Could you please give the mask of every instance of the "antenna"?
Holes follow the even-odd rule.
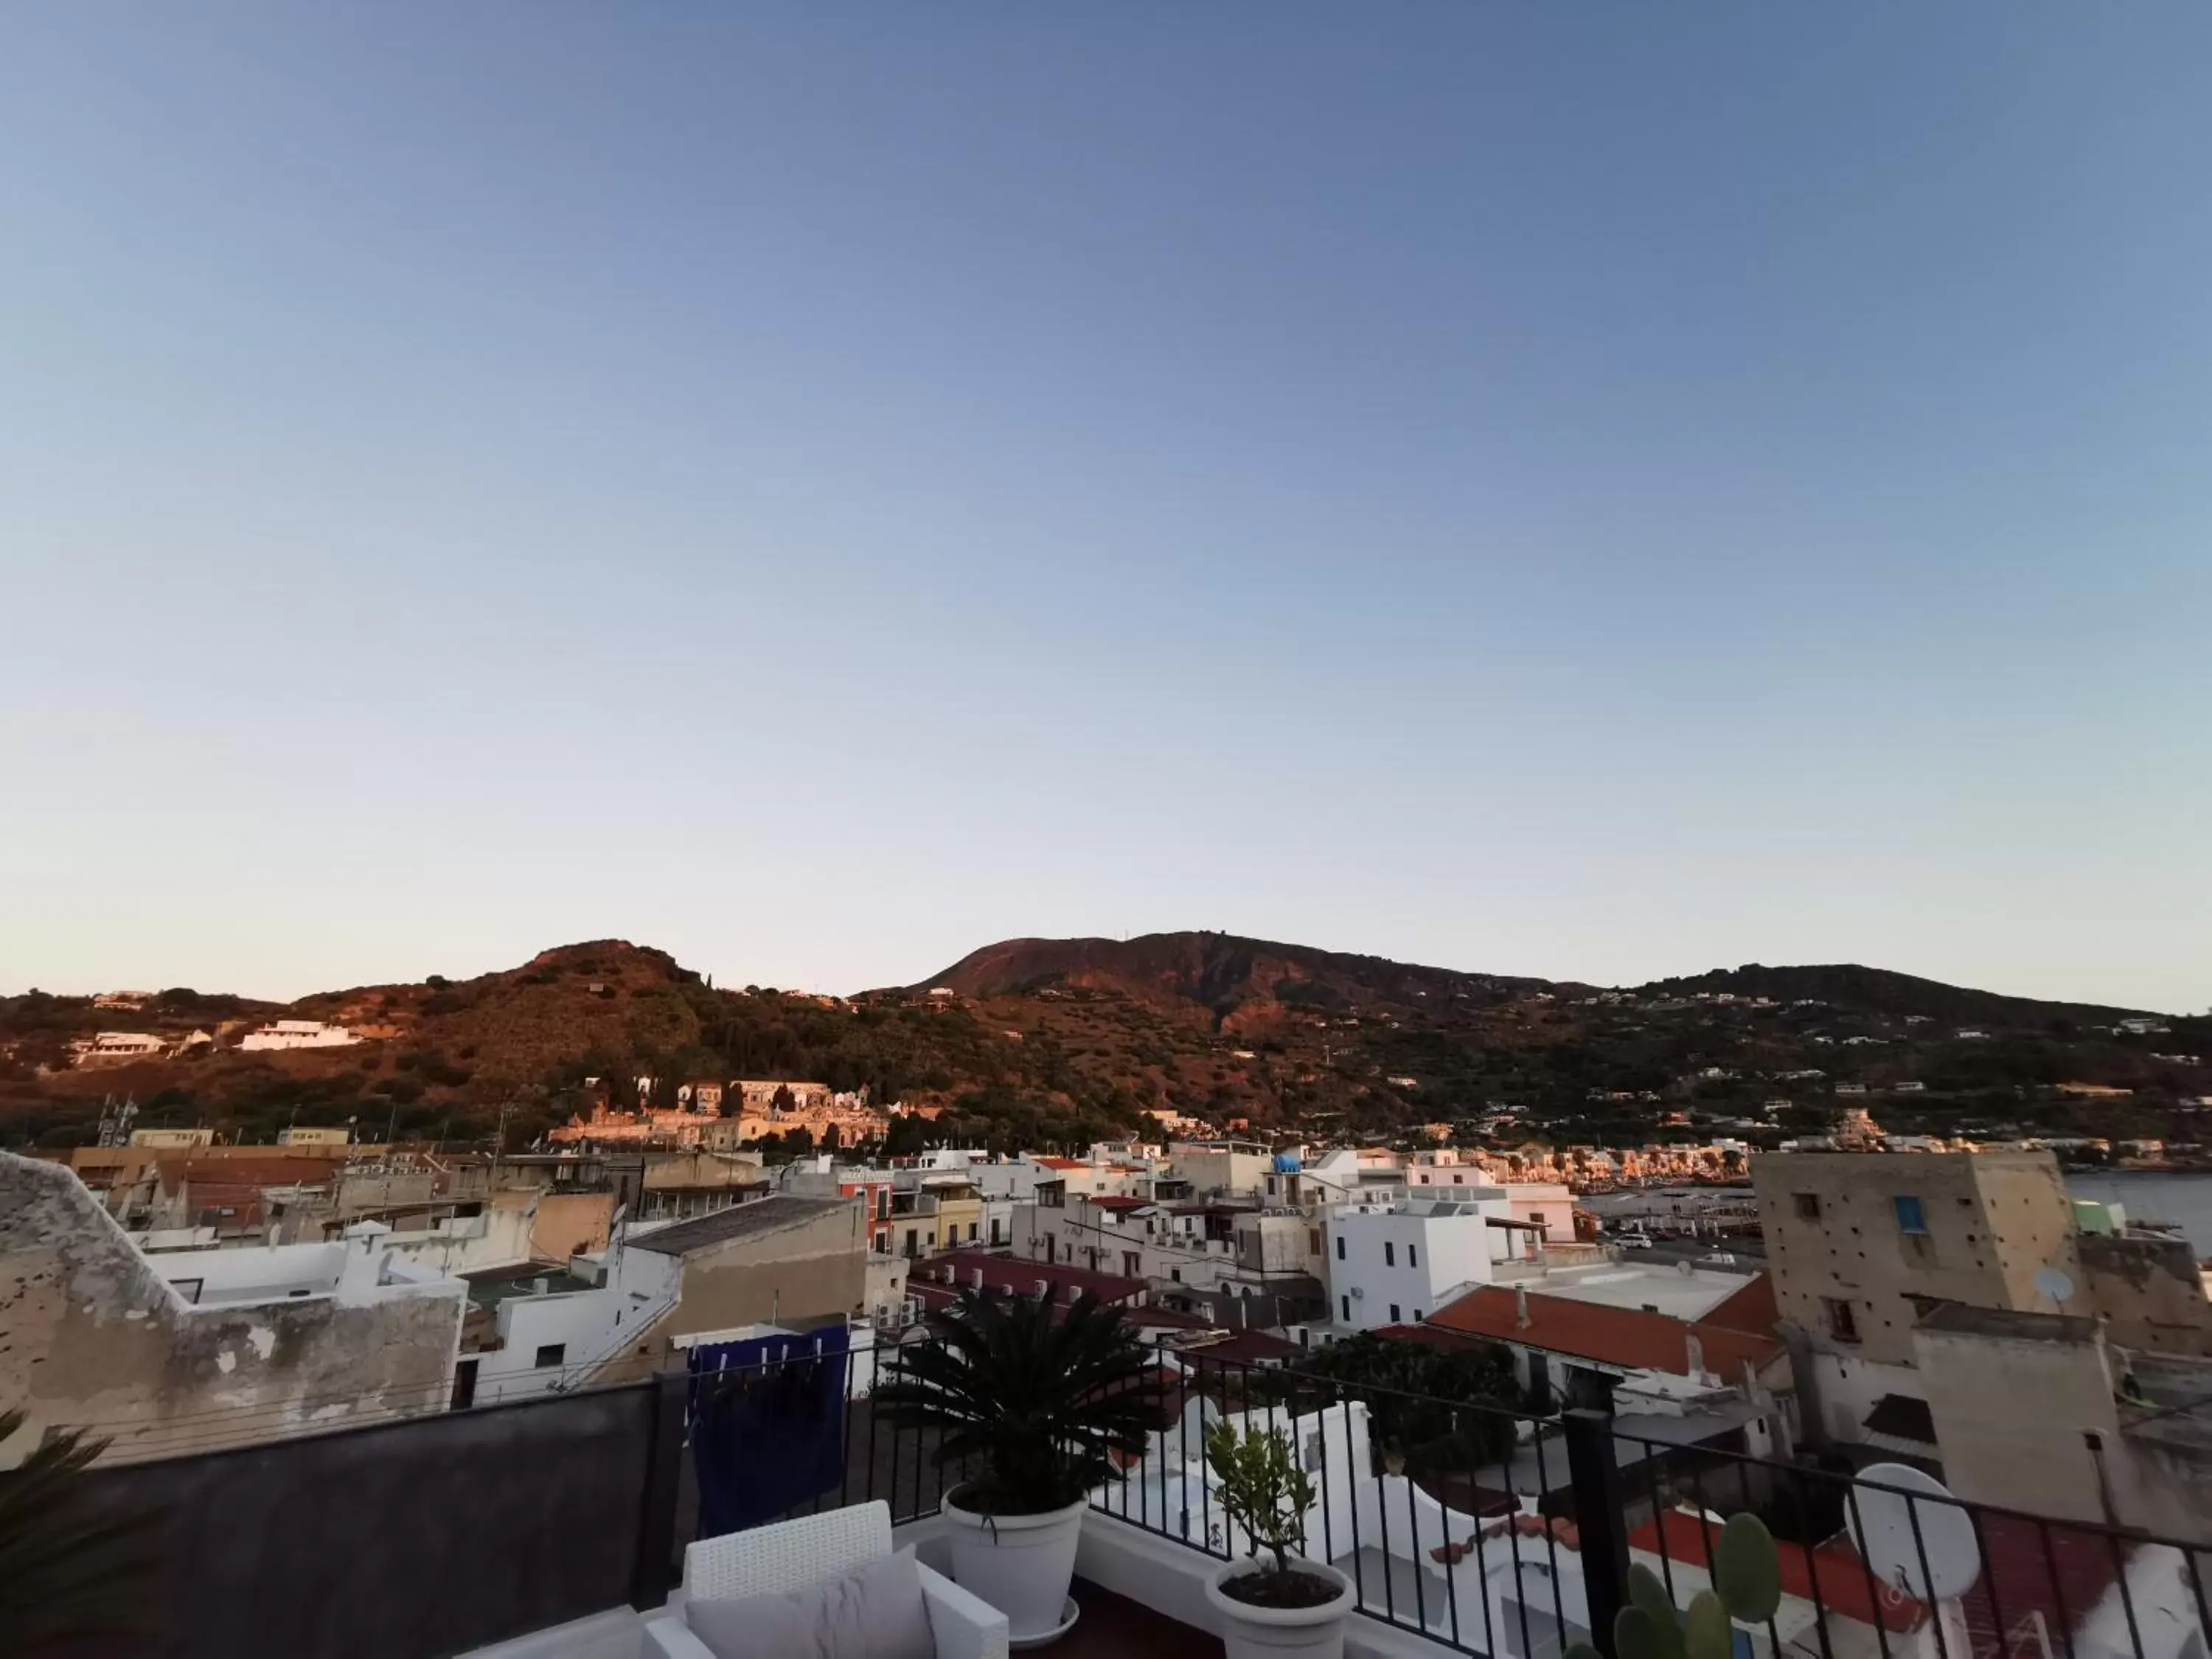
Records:
[[[1916,1468],[1900,1463],[1878,1463],[1860,1471],[1853,1503],[1845,1516],[1851,1539],[1865,1563],[1885,1581],[1924,1602],[1954,1602],[1965,1595],[1981,1576],[1982,1562],[1972,1520],[1942,1483]]]
[[[2071,1278],[2061,1269],[2054,1266],[2046,1266],[2037,1272],[2033,1281],[2038,1293],[2051,1300],[2055,1309],[2061,1310],[2075,1293],[2075,1286]]]

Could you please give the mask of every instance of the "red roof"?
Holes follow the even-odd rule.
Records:
[[[1091,1167],[1087,1161],[1050,1156],[1034,1157],[1030,1161],[1040,1167],[1060,1170],[1088,1169]]]
[[[1771,1274],[1762,1271],[1704,1315],[1703,1323],[1771,1337],[1780,1316]]]
[[[1820,1606],[1832,1613],[1871,1624],[1875,1598],[1880,1600],[1882,1626],[1890,1632],[1905,1632],[1917,1629],[1926,1615],[1923,1604],[1870,1572],[1847,1539],[1840,1536],[1810,1550],[1802,1544],[1777,1540],[1780,1583],[1785,1594],[1812,1601],[1816,1582]],[[1707,1568],[1707,1539],[1718,1534],[1720,1523],[1684,1507],[1663,1511],[1664,1548],[1657,1526],[1649,1520],[1630,1533],[1630,1547],[1702,1571]]]
[[[1536,1348],[1629,1369],[1689,1375],[1688,1339],[1694,1335],[1701,1345],[1703,1369],[1733,1382],[1747,1361],[1761,1368],[1783,1352],[1778,1339],[1703,1322],[1685,1322],[1663,1314],[1537,1294],[1526,1294],[1528,1322],[1521,1322],[1519,1294],[1510,1289],[1490,1285],[1475,1291],[1431,1315],[1428,1324],[1448,1331]]]
[[[946,1253],[917,1264],[909,1277],[909,1288],[917,1291],[925,1287],[957,1290],[971,1285],[979,1270],[985,1287],[1034,1296],[1039,1280],[1049,1284],[1054,1301],[1066,1300],[1071,1287],[1079,1294],[1090,1290],[1107,1303],[1133,1302],[1148,1290],[1144,1280],[1083,1269],[1066,1264],[963,1251]],[[939,1275],[945,1269],[952,1270],[953,1282],[948,1286]]]
[[[1152,1200],[1139,1197],[1107,1194],[1084,1195],[1080,1200],[1094,1206],[1122,1212],[1152,1207]]]
[[[1223,1359],[1236,1363],[1287,1362],[1307,1352],[1292,1342],[1265,1332],[1240,1329],[1224,1340],[1194,1346],[1179,1351],[1185,1358]]]

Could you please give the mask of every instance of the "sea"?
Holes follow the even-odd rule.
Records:
[[[2070,1171],[2066,1177],[2069,1190],[2077,1197],[2120,1204],[2131,1219],[2166,1221],[2179,1226],[2201,1259],[2212,1257],[2212,1173],[2142,1170]],[[1737,1207],[1751,1201],[1750,1188],[1676,1188],[1634,1190],[1583,1199],[1580,1202],[1615,1225],[1640,1218],[1661,1224],[1680,1220],[1717,1206]]]
[[[2122,1205],[2130,1220],[2164,1220],[2179,1226],[2200,1259],[2212,1255],[2212,1174],[2148,1170],[2075,1171],[2067,1176],[2068,1188],[2076,1197]]]

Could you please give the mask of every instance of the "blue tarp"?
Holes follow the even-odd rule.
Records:
[[[837,1486],[842,1479],[849,1338],[844,1326],[814,1332],[695,1346],[691,1351],[689,1429],[700,1496],[698,1536],[715,1536],[763,1523]]]

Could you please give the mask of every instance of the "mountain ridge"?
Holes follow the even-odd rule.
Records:
[[[1816,1132],[1836,1110],[1836,1089],[1926,1091],[1882,1109],[1929,1132],[2014,1121],[2070,1133],[2187,1135],[2194,1100],[2212,1095],[2212,1018],[2171,1020],[2099,1005],[2012,997],[1853,964],[1719,969],[1626,989],[1439,968],[1204,930],[1112,939],[1006,939],[979,948],[931,979],[844,998],[714,984],[663,951],[612,939],[552,947],[508,969],[316,993],[282,1005],[174,989],[131,1012],[36,992],[0,1000],[0,1144],[69,1145],[89,1133],[103,1096],[137,1100],[154,1123],[207,1122],[256,1140],[289,1123],[355,1123],[376,1134],[481,1137],[504,1118],[521,1145],[606,1096],[644,1089],[656,1098],[695,1076],[811,1078],[932,1114],[934,1135],[998,1146],[1066,1145],[1151,1127],[1160,1111],[1219,1127],[1398,1138],[1426,1123],[1577,1141],[1639,1139],[1684,1115],[1726,1133]],[[103,1028],[215,1035],[214,1042],[150,1060],[72,1069],[70,1043]],[[350,1046],[270,1054],[239,1048],[245,1030],[279,1016],[343,1024],[368,1038]],[[2081,1083],[2123,1092],[2085,1104],[2065,1090]]]

